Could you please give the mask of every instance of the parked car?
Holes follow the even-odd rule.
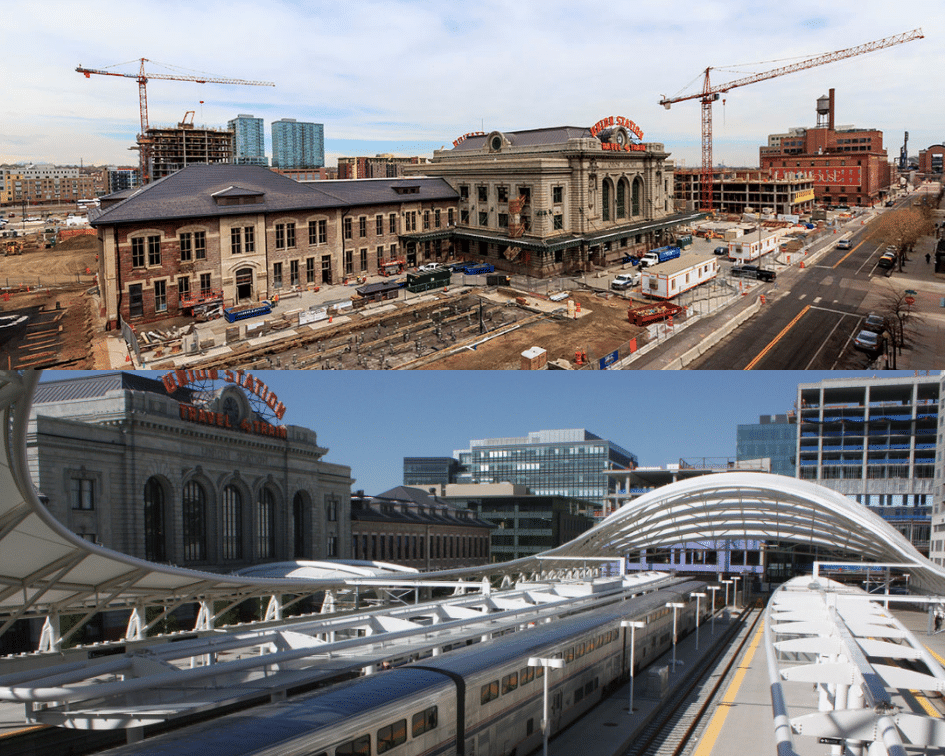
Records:
[[[419,273],[431,272],[445,268],[442,263],[437,262],[433,262],[422,265],[417,268]]]
[[[836,247],[837,249],[846,250],[852,249],[852,241],[848,239],[842,239],[837,242]]]
[[[623,290],[632,287],[638,283],[640,277],[639,274],[627,273],[622,273],[617,275],[616,275],[611,284],[611,288],[617,290]]]
[[[885,252],[880,258],[877,263],[877,267],[882,268],[889,269],[894,267],[896,262],[896,255],[892,252]]]
[[[874,312],[870,312],[863,324],[863,330],[867,330],[876,333],[877,335],[881,335],[887,330],[887,321],[885,317]]]
[[[728,255],[728,247],[724,246],[717,246],[714,250],[714,255]]]
[[[882,351],[885,346],[885,338],[879,334],[866,330],[860,330],[854,340],[854,347],[867,353],[876,354]]]
[[[734,277],[738,277],[753,278],[762,281],[768,282],[776,280],[776,272],[762,268],[756,265],[744,265],[742,266],[733,266],[730,270],[730,274]]]

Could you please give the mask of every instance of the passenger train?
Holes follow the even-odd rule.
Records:
[[[543,674],[549,674],[549,718],[551,734],[566,726],[598,702],[606,689],[629,675],[630,637],[620,620],[642,620],[647,624],[635,632],[637,671],[672,647],[673,617],[667,602],[685,602],[676,619],[678,638],[695,628],[697,603],[688,594],[705,590],[705,582],[681,580],[671,586],[586,613],[538,625],[479,644],[384,671],[288,700],[263,705],[107,751],[113,756],[132,754],[267,756],[522,756],[539,747],[542,741]],[[530,657],[560,657],[566,662],[562,670],[528,666]]]

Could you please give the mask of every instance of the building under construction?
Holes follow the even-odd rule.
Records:
[[[147,133],[148,148],[151,180],[157,180],[193,164],[231,163],[233,159],[234,145],[234,132],[230,130],[222,130],[206,128],[195,128],[193,123],[185,120],[175,127],[165,128],[148,128]]]

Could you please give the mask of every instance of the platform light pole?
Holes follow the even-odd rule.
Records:
[[[733,601],[733,605],[738,605],[737,587],[738,583],[742,576],[733,576],[732,580],[733,582],[733,593],[732,597]]]
[[[696,625],[696,650],[699,651],[699,642],[700,612],[700,602],[702,598],[706,598],[707,594],[704,592],[694,592],[689,594],[690,598],[695,597],[697,602]]]
[[[635,630],[644,628],[646,623],[643,621],[624,620],[619,624],[624,628],[630,627],[631,633],[631,648],[630,671],[630,685],[628,714],[632,716],[633,711],[634,693],[634,689],[635,647]]]
[[[712,635],[714,636],[715,615],[716,593],[720,590],[721,586],[717,585],[709,586],[706,589],[712,592],[712,610],[711,615],[712,619],[711,621]]]
[[[676,664],[677,664],[676,656],[677,634],[677,617],[679,609],[685,608],[685,604],[680,602],[666,602],[665,607],[673,609],[673,672],[675,673]]]
[[[527,662],[529,667],[541,667],[545,668],[544,681],[543,714],[542,724],[543,738],[543,752],[544,756],[548,756],[549,723],[548,712],[548,700],[550,669],[559,669],[564,667],[564,660],[560,658],[548,658],[530,657]]]
[[[725,585],[725,608],[728,609],[729,603],[729,586],[732,585],[733,580],[724,580],[720,581]]]

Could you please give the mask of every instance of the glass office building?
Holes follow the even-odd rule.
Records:
[[[457,480],[461,483],[493,483],[506,482],[527,486],[532,494],[569,497],[587,500],[599,508],[603,507],[611,486],[615,485],[607,474],[608,470],[634,468],[638,463],[636,455],[614,443],[582,429],[562,429],[530,432],[526,437],[496,438],[470,441],[470,449],[454,453],[464,467]]]
[[[234,142],[233,163],[240,164],[259,165],[268,166],[268,160],[266,156],[263,119],[246,114],[242,114],[227,122],[227,128],[234,132]]]
[[[760,416],[758,424],[741,424],[737,426],[736,460],[740,462],[766,458],[771,460],[770,472],[795,478],[796,468],[797,427],[793,413],[789,414]]]
[[[273,153],[272,168],[319,168],[325,166],[323,124],[299,122],[294,119],[286,118],[272,122],[272,149]]]
[[[403,481],[405,486],[417,486],[442,485],[455,483],[460,469],[459,461],[451,457],[405,457],[403,463]]]

